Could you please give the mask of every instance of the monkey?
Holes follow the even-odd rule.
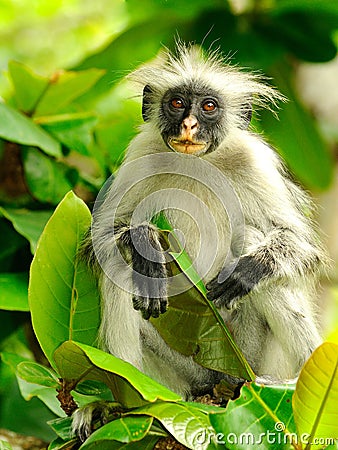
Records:
[[[153,216],[163,211],[174,229],[179,231],[184,248],[207,287],[208,297],[215,304],[241,350],[257,376],[279,379],[291,379],[297,376],[303,364],[321,342],[314,301],[319,275],[325,259],[325,254],[312,218],[313,205],[309,195],[294,182],[278,154],[250,125],[253,107],[274,109],[284,97],[259,75],[238,68],[231,64],[217,51],[205,52],[195,45],[178,43],[176,52],[164,51],[154,62],[143,65],[127,77],[142,89],[142,115],[144,122],[128,147],[122,165],[94,212],[90,237],[84,246],[87,259],[96,269],[102,301],[102,315],[98,339],[102,349],[126,361],[188,400],[208,391],[226,375],[201,366],[190,356],[183,355],[169,347],[149,320],[165,314],[170,304],[171,275],[161,231],[152,221]],[[78,412],[74,426],[88,431]]]

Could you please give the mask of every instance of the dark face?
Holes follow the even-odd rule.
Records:
[[[167,91],[163,97],[160,113],[161,132],[164,142],[173,150],[182,153],[200,155],[214,150],[220,143],[224,137],[224,106],[217,93],[211,90],[198,89],[192,85],[190,86],[181,86]]]

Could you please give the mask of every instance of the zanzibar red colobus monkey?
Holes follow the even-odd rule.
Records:
[[[302,365],[321,341],[316,324],[313,303],[319,270],[325,257],[310,218],[311,202],[306,194],[292,181],[275,152],[261,137],[249,129],[252,108],[274,106],[283,98],[276,90],[263,82],[258,75],[245,72],[231,66],[216,53],[206,54],[197,46],[178,44],[175,55],[166,51],[152,63],[143,66],[129,76],[143,89],[142,113],[144,121],[139,133],[130,143],[123,163],[100,205],[95,212],[91,232],[91,242],[85,246],[88,259],[96,268],[102,300],[102,319],[99,336],[101,348],[126,361],[188,399],[207,392],[226,375],[203,367],[168,346],[148,319],[165,313],[170,303],[171,274],[167,264],[167,255],[160,232],[150,219],[162,210],[175,230],[179,230],[181,241],[208,289],[208,297],[218,308],[237,344],[258,376],[267,376],[277,379],[290,379],[297,376]],[[74,428],[88,433],[88,416],[75,413]]]

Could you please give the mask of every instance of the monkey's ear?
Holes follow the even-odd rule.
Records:
[[[251,103],[246,103],[242,105],[241,110],[242,125],[241,128],[243,129],[247,129],[250,124],[252,116],[252,107]]]
[[[150,120],[151,100],[152,89],[151,88],[149,85],[146,85],[143,90],[143,94],[142,111],[142,115],[143,119],[145,122],[149,120]]]

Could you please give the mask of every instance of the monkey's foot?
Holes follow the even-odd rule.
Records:
[[[81,442],[84,442],[90,435],[96,429],[104,425],[114,419],[120,417],[123,410],[120,403],[102,400],[90,403],[78,409],[73,413],[72,430],[74,434],[78,437]]]

